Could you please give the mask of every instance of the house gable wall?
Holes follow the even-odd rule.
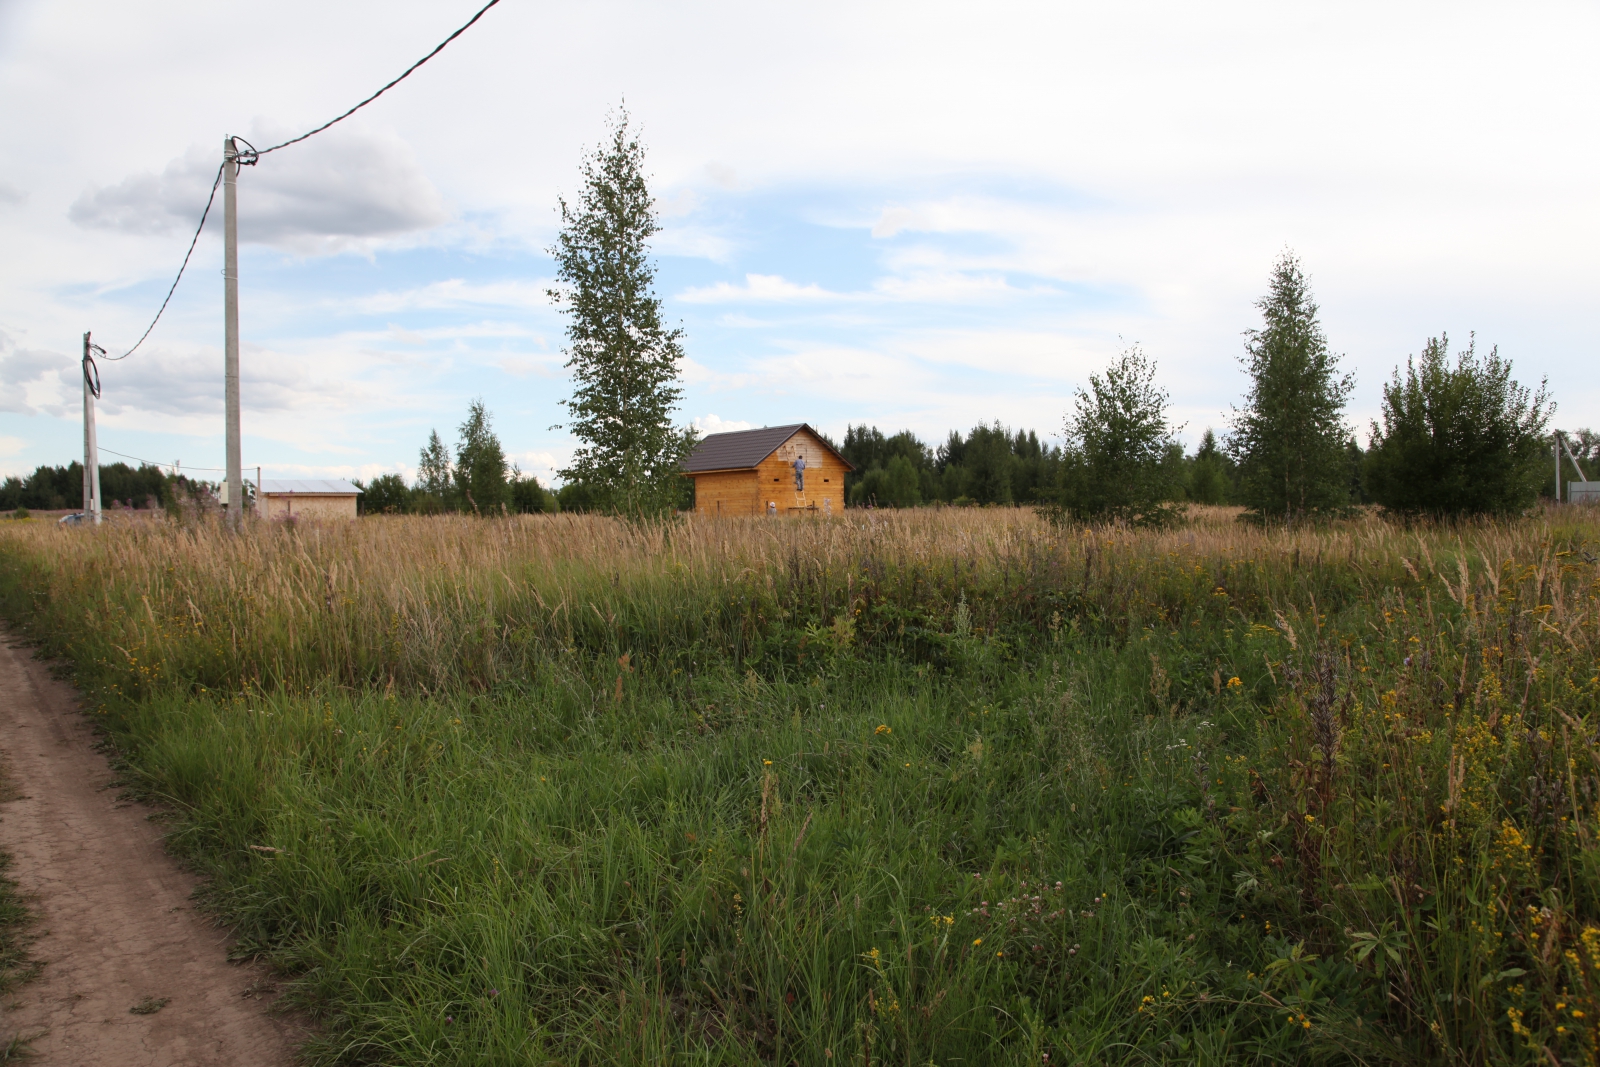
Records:
[[[741,515],[766,515],[770,502],[779,515],[806,513],[828,514],[843,512],[845,464],[816,437],[803,429],[791,436],[754,470],[715,472],[696,475],[696,512],[700,514]],[[803,490],[796,491],[792,463],[803,454],[807,463]]]

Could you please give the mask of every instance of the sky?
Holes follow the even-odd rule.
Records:
[[[1238,361],[1275,259],[1291,251],[1310,277],[1330,344],[1357,379],[1348,418],[1363,436],[1390,374],[1433,335],[1498,347],[1527,385],[1547,378],[1561,427],[1600,426],[1600,7],[1594,3],[1242,2],[675,4],[504,0],[444,52],[354,118],[243,170],[239,190],[244,465],[281,477],[411,476],[430,429],[451,442],[471,400],[482,397],[511,459],[549,485],[574,448],[564,429],[564,318],[548,301],[558,200],[578,193],[580,165],[623,103],[642,135],[663,229],[653,243],[666,318],[685,330],[682,419],[705,432],[804,421],[838,437],[850,423],[912,430],[928,442],[994,420],[1057,441],[1075,390],[1129,344],[1153,357],[1184,441],[1225,425],[1247,382]],[[151,322],[192,236],[228,134],[265,146],[323,123],[388,81],[468,19],[482,0],[208,0],[0,0],[0,476],[82,457],[81,334],[120,355]],[[103,365],[97,429],[104,463],[128,455],[203,472],[223,465],[221,214],[216,211],[161,322],[131,359]]]

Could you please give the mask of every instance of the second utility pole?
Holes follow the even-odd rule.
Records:
[[[92,353],[94,349],[89,331],[83,334],[83,355],[82,359],[84,427],[83,502],[83,521],[97,525],[102,521],[102,508],[95,414],[95,398],[99,388],[98,372],[93,370]]]
[[[236,528],[240,525],[243,502],[240,412],[237,231],[236,190],[239,166],[237,149],[232,136],[224,140],[224,224],[225,348],[226,479],[225,488],[226,514],[229,525]]]

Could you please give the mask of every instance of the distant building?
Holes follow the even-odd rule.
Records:
[[[263,502],[261,513],[264,518],[320,520],[353,519],[357,517],[357,498],[362,491],[350,482],[342,480],[263,480],[258,498]]]
[[[806,423],[782,426],[710,435],[700,441],[685,463],[685,476],[695,479],[695,513],[731,516],[815,514],[830,514],[844,510],[844,475],[854,467]]]

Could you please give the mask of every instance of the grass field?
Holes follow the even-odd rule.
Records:
[[[140,786],[173,808],[172,846],[210,876],[209,902],[240,931],[239,953],[262,955],[292,976],[293,998],[324,1020],[307,1056],[312,1064],[974,1064],[1339,1062],[1595,1063],[1600,1034],[1600,517],[1567,510],[1509,524],[1403,530],[1372,519],[1294,533],[1255,531],[1217,509],[1165,533],[1055,532],[1024,511],[952,509],[803,522],[715,522],[639,530],[588,516],[370,518],[349,526],[222,530],[163,524],[95,531],[0,523],[0,605],[19,630],[68,663]]]

